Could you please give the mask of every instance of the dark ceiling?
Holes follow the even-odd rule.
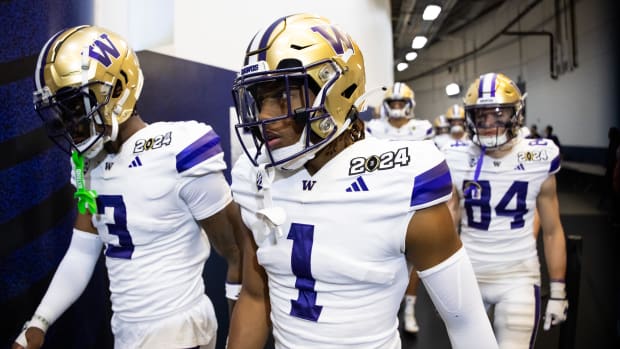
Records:
[[[422,50],[427,49],[444,37],[452,35],[478,18],[494,10],[507,0],[391,0],[394,55],[394,67],[399,62],[403,62],[406,53],[412,51],[411,44],[413,37],[417,35],[424,35],[429,39],[426,45]],[[422,14],[428,4],[439,5],[442,9],[438,18],[433,21],[422,21]]]

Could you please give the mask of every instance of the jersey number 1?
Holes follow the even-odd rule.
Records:
[[[311,258],[314,230],[314,226],[305,224],[296,223],[292,223],[287,238],[293,240],[291,259],[292,272],[296,277],[295,288],[299,289],[299,295],[297,300],[291,300],[291,310],[290,315],[312,321],[318,321],[322,308],[322,306],[316,304],[317,293],[314,289],[315,283],[311,273]]]

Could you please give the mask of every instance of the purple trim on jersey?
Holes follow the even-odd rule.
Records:
[[[411,198],[410,206],[415,206],[434,201],[442,197],[450,194],[452,190],[452,183],[448,166],[445,160],[433,168],[415,177],[414,182],[414,186]]]
[[[561,160],[560,159],[560,155],[558,154],[552,161],[550,166],[549,173],[554,173],[559,169]]]
[[[432,134],[433,130],[432,126],[431,128],[427,129],[426,134],[427,135],[428,135]]]
[[[268,27],[263,36],[261,39],[258,49],[263,50],[259,53],[258,60],[259,61],[265,61],[266,59],[266,50],[265,50],[268,43],[270,37],[275,28],[283,21],[288,17],[282,17],[274,22]],[[276,67],[271,67],[269,68],[273,69]]]
[[[212,130],[211,130],[193,143],[188,146],[176,155],[176,167],[178,172],[180,173],[191,168],[196,165],[222,152],[222,149],[220,143],[220,137]]]
[[[538,327],[541,315],[541,313],[540,286],[536,285],[534,285],[535,308],[535,317],[533,327],[532,335],[530,339],[529,349],[535,348],[534,347],[535,340],[537,336]]]

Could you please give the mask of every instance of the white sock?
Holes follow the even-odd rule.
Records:
[[[412,311],[416,301],[416,299],[417,297],[413,295],[406,295],[405,298],[405,304],[406,308],[412,309]]]

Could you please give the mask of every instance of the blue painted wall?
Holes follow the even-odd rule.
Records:
[[[70,166],[67,155],[56,148],[47,138],[41,122],[32,107],[33,75],[38,52],[50,36],[63,28],[92,23],[93,1],[77,0],[12,0],[0,2],[0,119],[0,203],[0,233],[2,237],[0,254],[0,349],[8,349],[24,323],[32,315],[49,284],[51,278],[69,243],[75,211],[72,199],[73,187],[68,183]],[[137,108],[147,122],[166,120],[200,120],[211,124],[220,136],[224,149],[230,149],[228,125],[228,108],[233,104],[229,88],[235,73],[150,52],[138,52],[145,76],[145,87]],[[89,284],[81,298],[49,329],[44,348],[113,348],[113,341],[109,323],[111,315],[107,275],[102,257]],[[218,348],[223,348],[228,328],[228,317],[223,285],[225,276],[223,260],[213,251],[205,269],[207,292],[214,302],[220,326]]]

